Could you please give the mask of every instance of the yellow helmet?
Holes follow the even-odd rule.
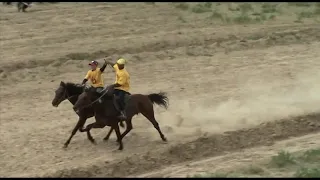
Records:
[[[117,64],[124,65],[126,62],[126,60],[122,58],[121,57],[118,61],[117,59]]]

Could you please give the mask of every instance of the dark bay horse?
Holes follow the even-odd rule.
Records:
[[[113,88],[109,87],[103,97],[98,97],[100,96],[95,93],[95,89],[92,87],[86,88],[85,90],[79,97],[73,108],[75,111],[84,109],[84,108],[92,106],[94,110],[96,122],[91,124],[87,125],[84,131],[90,132],[91,128],[102,128],[106,126],[111,126],[111,128],[115,130],[117,136],[117,140],[119,144],[119,150],[123,149],[122,139],[132,130],[132,117],[140,113],[144,115],[153,125],[160,135],[160,136],[163,141],[167,141],[166,137],[163,134],[160,129],[159,125],[154,116],[154,112],[153,103],[157,104],[166,108],[168,107],[168,97],[163,93],[154,93],[147,95],[137,94],[129,95],[130,99],[127,104],[125,110],[127,115],[126,124],[126,130],[121,135],[120,133],[118,124],[119,120],[118,118],[119,112],[116,106],[115,101],[113,93]],[[97,102],[98,98],[103,98],[103,102],[101,104]]]
[[[84,87],[79,84],[70,83],[66,83],[62,81],[61,81],[59,86],[55,91],[55,96],[53,100],[52,99],[52,104],[54,107],[58,107],[58,105],[62,102],[67,99],[74,105],[78,99],[78,96],[84,91]],[[77,113],[79,117],[78,121],[76,125],[73,129],[71,134],[67,141],[65,142],[64,147],[67,148],[73,136],[76,134],[77,130],[81,132],[86,132],[82,130],[82,129],[87,119],[93,117],[94,115],[94,111],[92,107],[88,107],[78,112]],[[103,140],[107,140],[111,134],[113,130],[111,128],[105,139]],[[91,138],[90,134],[87,133],[87,136],[90,141],[94,143]],[[120,122],[120,126],[124,128],[123,122]]]

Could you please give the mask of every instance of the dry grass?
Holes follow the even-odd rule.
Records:
[[[175,7],[181,10],[201,14],[209,14],[209,18],[216,22],[215,24],[223,23],[244,24],[261,23],[265,23],[271,21],[278,20],[287,21],[291,19],[291,22],[302,22],[302,19],[308,18],[314,21],[318,20],[317,14],[319,14],[318,4],[314,3],[214,3],[209,2],[205,3],[181,3]],[[292,13],[296,15],[298,19],[292,19]]]
[[[289,177],[312,178],[320,177],[320,150],[319,148],[313,149],[301,152],[290,153],[285,151],[278,152],[278,155],[271,157],[270,162],[260,162],[260,164],[255,164],[248,167],[238,169],[224,172],[219,172],[199,174],[192,176],[195,177],[207,177],[205,178],[212,177],[277,177],[282,176]]]
[[[46,3],[38,4],[31,8],[27,14],[16,13],[16,9],[2,6],[0,7],[4,14],[2,17],[2,29],[3,33],[0,34],[0,39],[2,43],[2,49],[0,56],[6,61],[15,62],[17,66],[21,62],[25,63],[33,60],[37,62],[42,61],[46,62],[35,65],[49,65],[55,60],[83,60],[101,57],[101,55],[124,54],[116,49],[126,47],[136,50],[136,45],[129,46],[137,39],[145,39],[145,41],[157,43],[162,39],[161,35],[156,32],[171,31],[185,27],[190,28],[200,26],[210,26],[210,24],[239,24],[266,23],[301,22],[307,19],[313,19],[320,12],[318,4],[303,5],[299,4],[294,5],[285,3],[216,3],[208,2],[206,3],[156,3],[151,6],[145,3],[136,3],[132,4],[120,3],[94,3],[94,5],[87,3],[62,3],[52,4]],[[145,10],[145,14],[138,14],[134,13],[137,6]],[[147,32],[152,32],[149,36],[140,36]],[[119,41],[116,39],[121,36],[126,37]],[[123,30],[122,25],[127,23],[127,27]],[[312,13],[305,8],[313,8]],[[292,18],[292,13],[296,14],[297,18]],[[19,31],[22,27],[29,31]],[[143,29],[139,29],[143,25],[148,25]],[[33,23],[28,23],[31,18]],[[119,19],[123,20],[119,25]],[[133,19],[136,23],[130,23]],[[114,47],[113,51],[108,47]],[[52,16],[52,10],[55,15],[56,16]],[[120,32],[116,30],[122,28]],[[108,50],[104,49],[105,46]]]

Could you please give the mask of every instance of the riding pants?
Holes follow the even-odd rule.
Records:
[[[114,89],[114,94],[119,97],[119,102],[118,100],[119,107],[121,111],[125,110],[125,95],[130,93],[127,92],[122,90],[116,89]]]

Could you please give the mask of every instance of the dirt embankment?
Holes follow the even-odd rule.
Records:
[[[133,176],[145,172],[165,167],[169,165],[214,156],[224,154],[230,152],[252,147],[266,145],[271,145],[276,141],[283,140],[292,137],[302,136],[311,133],[320,132],[320,114],[312,114],[305,116],[301,116],[293,118],[280,120],[273,122],[264,123],[254,128],[238,130],[237,131],[225,132],[224,134],[212,135],[205,137],[201,137],[190,142],[173,145],[165,151],[160,151],[156,150],[144,155],[135,154],[127,157],[122,160],[115,162],[101,164],[97,164],[90,167],[80,167],[73,169],[69,169],[61,170],[55,173],[44,176],[57,177],[114,177]]]

